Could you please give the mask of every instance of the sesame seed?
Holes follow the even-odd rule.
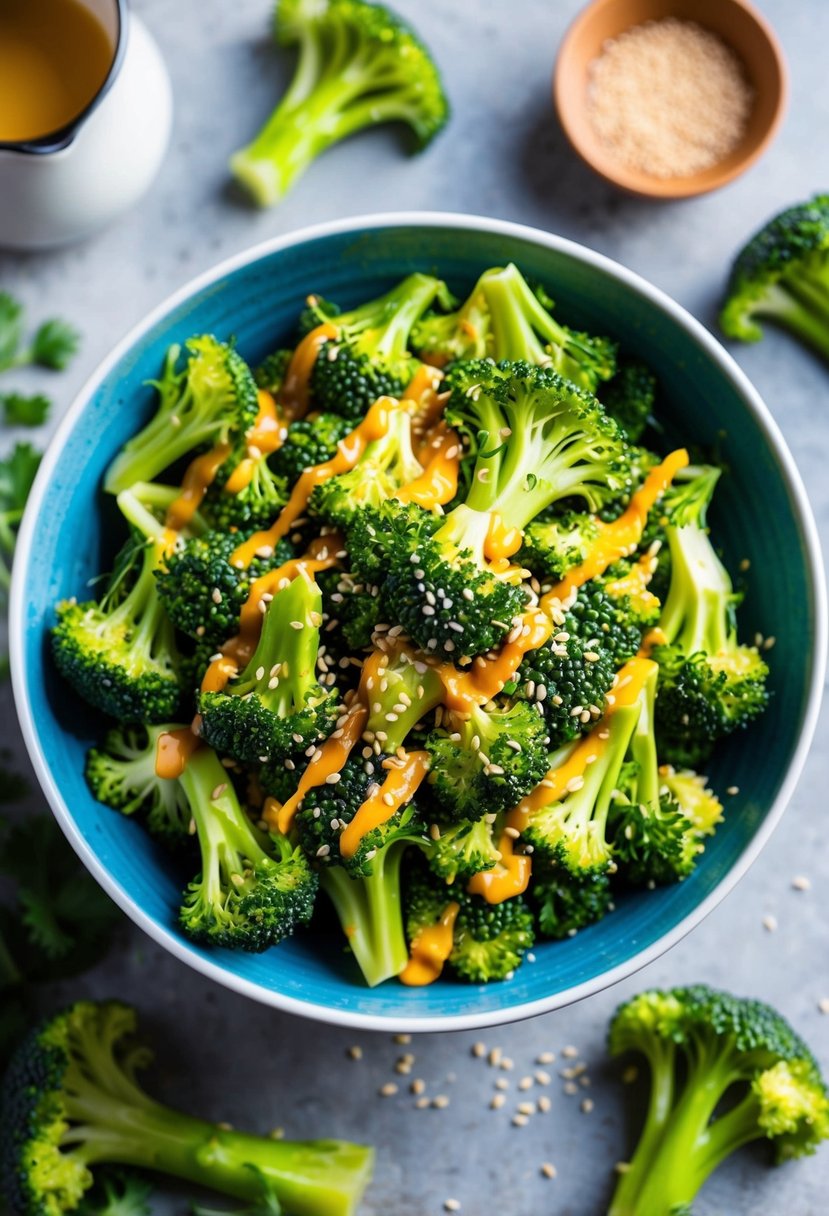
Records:
[[[773,932],[777,930],[778,926],[778,922],[775,916],[771,914],[768,914],[763,917],[762,924],[765,929],[769,932]]]
[[[227,789],[227,783],[221,783],[213,789],[210,800],[215,801],[222,797]]]
[[[418,1078],[411,1082],[409,1088],[411,1093],[416,1096],[420,1096],[425,1092],[426,1084],[424,1080]]]
[[[555,1062],[556,1057],[554,1053],[550,1051],[544,1051],[536,1058],[536,1063],[540,1065],[549,1065]]]
[[[334,784],[338,783],[341,779],[341,772],[336,772],[327,775],[324,781],[328,784]]]
[[[503,1057],[500,1062],[499,1066],[502,1070],[507,1071],[511,1071],[514,1067],[514,1062],[511,1058],[507,1057]],[[508,976],[504,978],[510,978]]]
[[[508,1079],[503,1077],[499,1077],[495,1082],[495,1086],[496,1090],[502,1091],[506,1091],[509,1087],[509,1083]]]
[[[211,596],[213,602],[218,605],[222,603],[222,594],[218,587],[214,587],[212,591]]]
[[[478,1041],[472,1045],[471,1052],[472,1056],[476,1058],[483,1058],[486,1054],[486,1045],[482,1042]]]
[[[490,1066],[496,1067],[500,1064],[502,1057],[502,1048],[496,1047],[489,1052],[488,1059]]]
[[[415,1108],[421,1110],[429,1108],[431,1104],[430,1098],[423,1096],[417,1098],[414,1104]]]
[[[449,1106],[450,1100],[448,1096],[441,1094],[433,1098],[431,1102],[432,1107],[439,1109],[444,1109]]]
[[[581,1111],[586,1114],[591,1113],[594,1108],[594,1104],[593,1100],[589,1098],[584,1098],[580,1105]]]
[[[361,1060],[363,1056],[363,1049],[358,1045],[354,1045],[348,1048],[347,1053],[349,1058],[355,1061]]]
[[[792,881],[792,888],[798,891],[808,891],[811,887],[811,882],[809,878],[805,876],[795,876]]]
[[[551,1100],[547,1095],[543,1095],[537,1099],[537,1108],[540,1113],[547,1113],[551,1110],[552,1104]]]
[[[829,1014],[829,997],[823,997],[818,1002],[818,1009],[821,1014]]]
[[[528,1117],[535,1113],[535,1104],[531,1102],[524,1102],[518,1105],[518,1113]]]
[[[638,1067],[634,1065],[627,1066],[622,1074],[622,1082],[625,1084],[633,1084],[638,1078],[639,1072]]]
[[[534,1075],[534,1079],[537,1085],[544,1086],[551,1084],[551,1077],[549,1073],[543,1070],[537,1070]]]
[[[729,796],[735,796],[739,794],[739,787],[735,785],[727,787],[726,792]]]
[[[316,857],[324,857],[329,855],[330,851],[330,846],[328,843],[320,845],[316,852]]]
[[[378,1091],[379,1096],[384,1097],[390,1097],[396,1095],[398,1092],[398,1086],[392,1082],[387,1082],[380,1087]]]
[[[502,1093],[496,1093],[491,1099],[489,1105],[492,1110],[502,1109],[506,1101],[506,1096]]]
[[[557,1171],[555,1166],[551,1163],[545,1161],[540,1168],[540,1171],[543,1176],[548,1179],[555,1179],[557,1176]]]
[[[578,1085],[573,1081],[566,1081],[563,1087],[564,1093],[571,1096],[578,1093]]]
[[[457,1212],[461,1210],[461,1203],[456,1199],[452,1198],[448,1198],[443,1202],[444,1210],[448,1212]]]
[[[578,1057],[578,1050],[575,1046],[569,1045],[563,1048],[561,1053],[564,1058],[573,1059]]]
[[[518,1127],[524,1127],[528,1122],[528,1117],[518,1112],[511,1120],[513,1126]]]

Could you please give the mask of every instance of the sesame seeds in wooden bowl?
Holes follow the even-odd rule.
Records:
[[[554,100],[562,127],[573,148],[591,168],[607,180],[632,194],[663,199],[687,197],[715,189],[739,175],[761,155],[777,130],[785,106],[786,74],[781,49],[766,21],[744,0],[593,0],[573,23],[561,44],[554,77]]]

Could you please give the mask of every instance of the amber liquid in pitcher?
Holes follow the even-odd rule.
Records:
[[[102,86],[113,62],[114,48],[110,36],[94,15],[78,0],[0,0],[0,142],[17,142],[34,140],[60,130],[80,115]]]

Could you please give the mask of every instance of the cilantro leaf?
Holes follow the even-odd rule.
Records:
[[[14,365],[19,349],[22,337],[23,310],[21,305],[6,292],[0,292],[0,371]]]
[[[9,425],[36,426],[42,425],[47,419],[51,406],[51,400],[43,394],[38,394],[28,397],[16,392],[0,395],[5,422]]]
[[[9,566],[15,543],[17,527],[20,523],[27,498],[42,456],[29,443],[18,443],[6,459],[0,461],[0,592],[8,589],[10,578]]]
[[[63,370],[68,364],[79,348],[80,342],[80,333],[67,323],[58,319],[52,319],[43,323],[36,332],[32,344],[27,353],[27,361],[54,370]]]

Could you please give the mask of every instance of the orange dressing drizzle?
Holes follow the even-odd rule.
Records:
[[[490,522],[484,545],[484,553],[486,558],[491,561],[511,558],[521,547],[523,538],[521,529],[508,525],[498,512],[491,512],[490,517]]]
[[[318,755],[307,766],[294,793],[282,806],[277,813],[275,826],[284,834],[290,830],[297,808],[308,791],[325,783],[328,777],[340,772],[353,749],[359,741],[368,722],[371,693],[379,677],[379,672],[387,663],[387,656],[377,649],[364,661],[359,685],[354,699],[334,732],[318,749]],[[265,815],[266,822],[274,822]]]
[[[469,671],[461,671],[450,663],[439,664],[435,669],[445,685],[445,705],[454,712],[469,713],[474,707],[485,704],[499,693],[516,672],[526,654],[542,645],[547,641],[554,629],[553,623],[546,614],[538,610],[532,610],[524,615],[522,632],[517,638],[504,644],[496,657],[491,659],[477,658]]]
[[[341,834],[339,843],[341,855],[347,859],[354,856],[367,833],[387,822],[412,798],[429,771],[430,756],[426,751],[415,751],[407,754],[403,763],[390,762],[384,782],[358,809],[353,818]]]
[[[184,474],[180,493],[168,508],[165,523],[168,533],[174,534],[167,537],[168,541],[174,541],[176,533],[182,530],[192,519],[202,502],[208,488],[215,478],[221,466],[230,454],[231,446],[227,443],[220,443],[209,451],[195,458],[188,466]]]
[[[439,395],[440,385],[443,379],[443,373],[436,367],[422,364],[418,369],[402,395],[402,400],[413,402],[415,406],[415,421],[417,429],[423,432],[438,423],[442,414],[443,404]]]
[[[388,429],[390,408],[397,407],[397,402],[387,397],[381,397],[371,407],[365,417],[338,445],[338,452],[331,460],[304,470],[295,484],[288,502],[270,529],[255,533],[231,554],[231,563],[239,568],[246,568],[261,547],[272,547],[287,534],[293,524],[303,513],[313,489],[335,475],[346,472],[354,467],[370,442],[383,437]]]
[[[477,873],[469,881],[467,889],[470,893],[483,897],[488,903],[496,904],[523,893],[528,889],[532,871],[532,864],[530,855],[514,853],[514,836],[504,831],[497,846],[502,857],[493,869]]]
[[[425,927],[418,932],[412,944],[409,962],[399,975],[401,982],[409,986],[425,986],[438,979],[453,948],[455,923],[460,909],[457,902],[452,901],[446,906],[437,924]]]
[[[271,394],[262,388],[258,393],[258,414],[253,426],[246,435],[248,455],[238,463],[225,484],[224,492],[236,495],[249,485],[260,461],[280,447],[287,432],[286,427],[279,420],[274,399]]]
[[[433,430],[429,441],[418,454],[418,459],[426,462],[422,474],[397,492],[395,498],[402,503],[415,503],[428,510],[451,501],[457,491],[461,446],[457,435],[442,422],[438,422]]]
[[[338,328],[330,322],[326,322],[311,330],[299,343],[294,352],[286,372],[280,395],[280,404],[286,419],[292,420],[303,417],[307,412],[309,401],[309,382],[314,366],[322,348],[326,342],[337,338],[339,334]]]
[[[616,561],[628,555],[640,541],[649,512],[670,484],[677,472],[688,465],[689,459],[686,449],[679,449],[670,454],[649,472],[642,486],[633,494],[626,509],[618,519],[609,524],[600,524],[600,534],[584,562],[569,571],[565,577],[544,596],[542,604],[555,600],[562,602],[567,601],[576,589],[600,574]]]
[[[644,658],[649,658],[653,649],[659,646],[667,644],[668,640],[667,636],[661,628],[654,626],[645,633],[639,651],[639,657]]]
[[[165,779],[177,779],[182,775],[190,757],[200,745],[200,739],[189,727],[185,727],[160,734],[157,740],[155,766],[156,775]]]

